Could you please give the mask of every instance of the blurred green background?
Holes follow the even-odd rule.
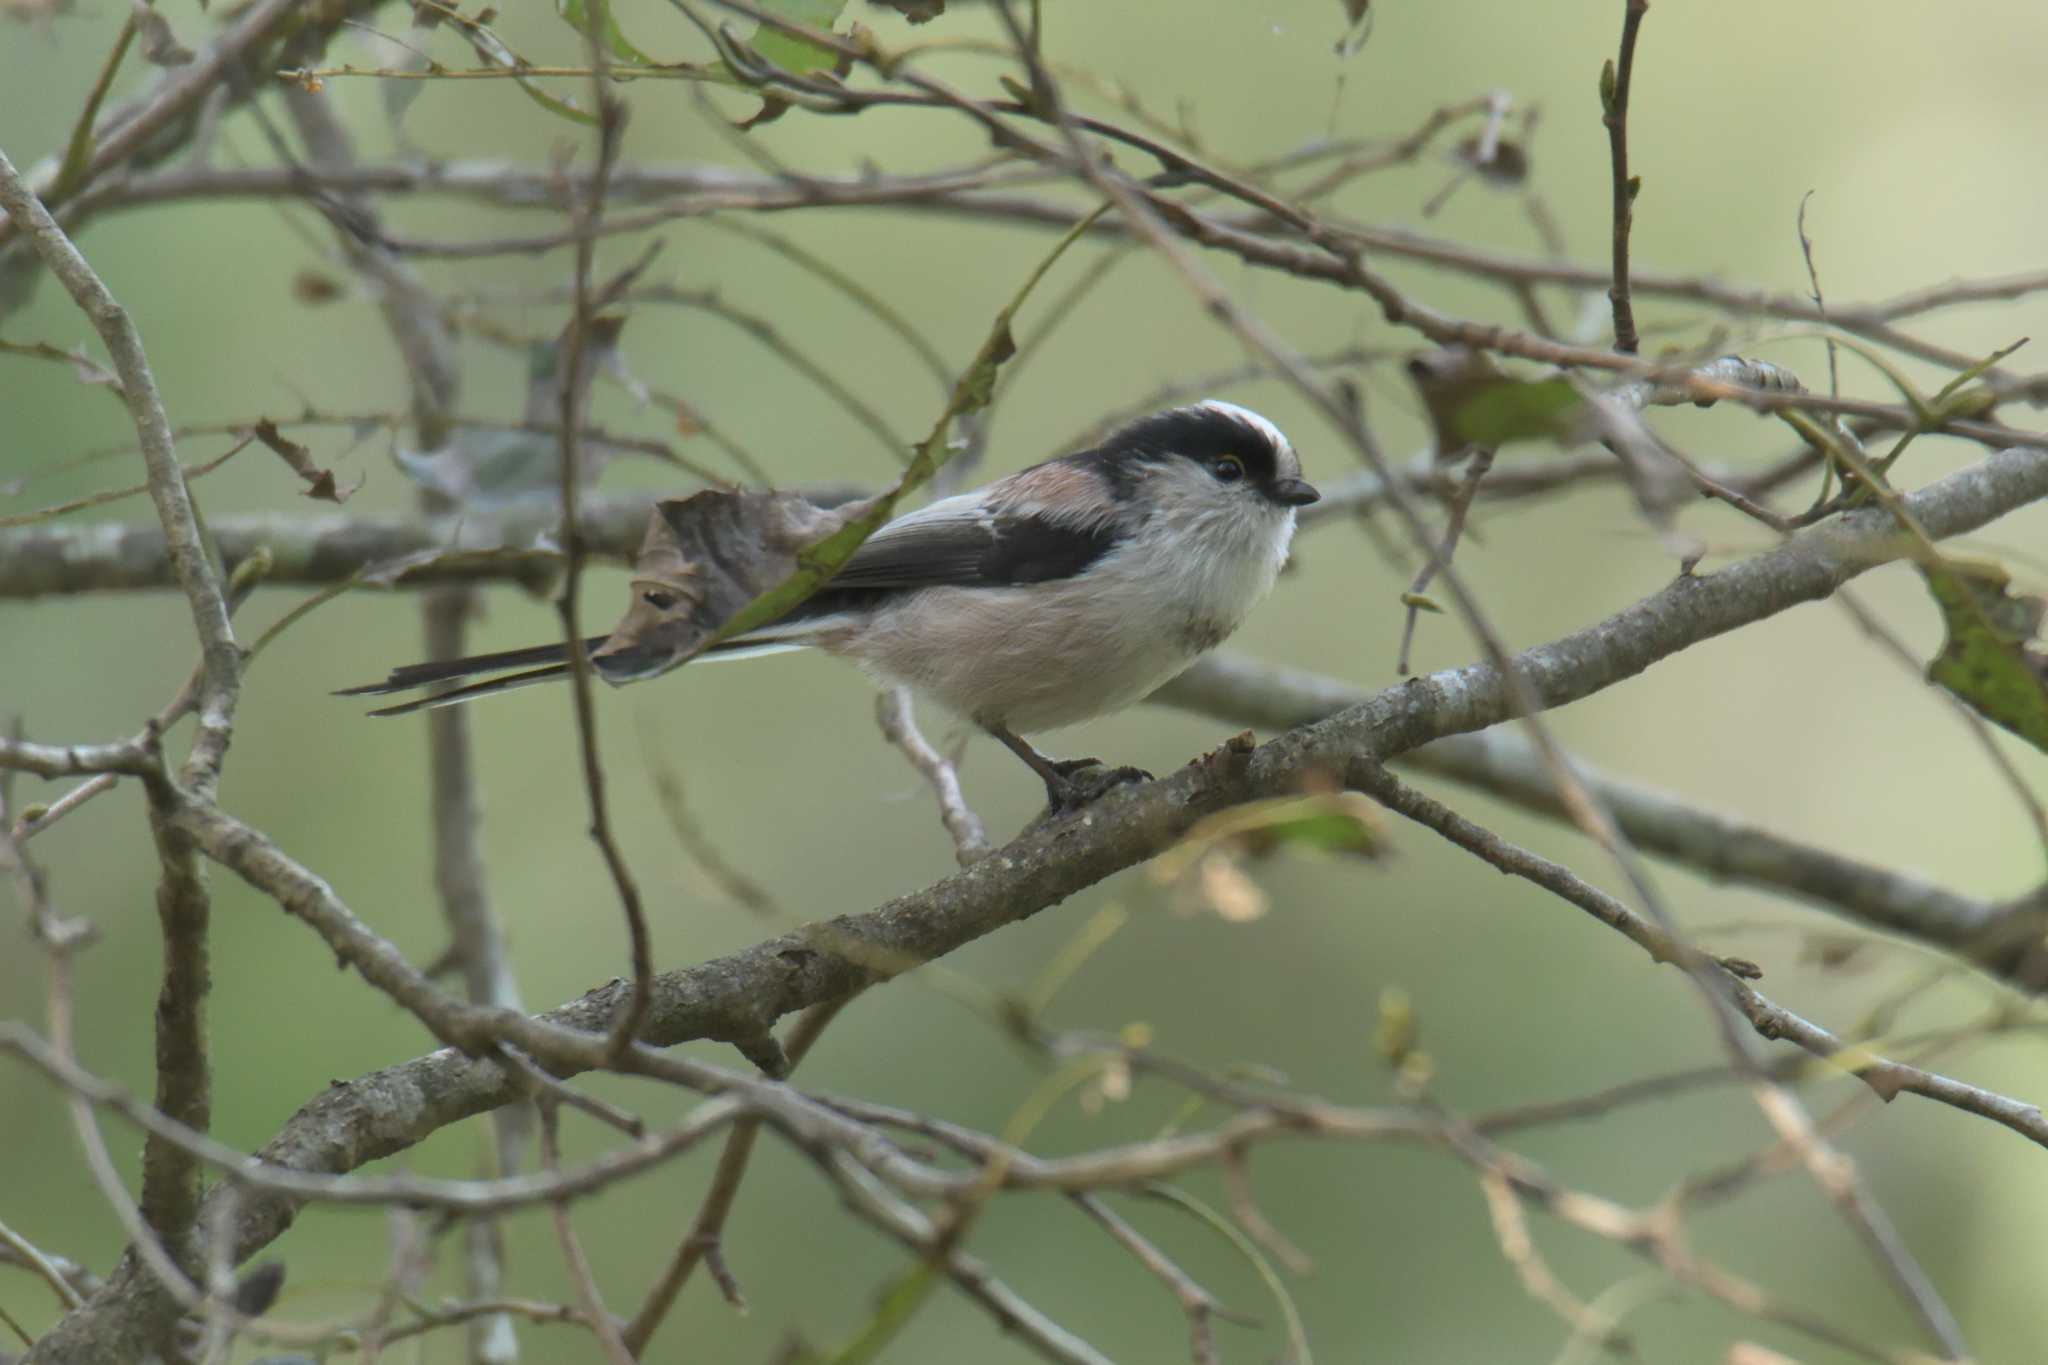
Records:
[[[1286,858],[1260,872],[1274,909],[1250,925],[1181,914],[1133,873],[954,956],[944,966],[995,989],[1023,988],[1101,907],[1132,917],[1057,997],[1050,1024],[1107,1030],[1142,1021],[1166,1050],[1216,1066],[1257,1061],[1330,1098],[1370,1104],[1393,1094],[1369,1042],[1383,988],[1413,995],[1444,1104],[1467,1109],[1557,1097],[1716,1059],[1712,1031],[1683,981],[1569,909],[1397,825],[1397,857],[1375,867]],[[1643,29],[1632,128],[1639,264],[1791,292],[1805,287],[1794,219],[1801,196],[1832,301],[2041,266],[2048,12],[2035,0],[1957,7],[1725,0],[1655,6]],[[868,684],[829,659],[786,656],[599,696],[618,833],[652,903],[658,964],[676,967],[928,884],[953,864],[922,784],[876,733]],[[1805,838],[1988,896],[2016,894],[2041,872],[2027,824],[1952,711],[1828,604],[1699,648],[1554,719],[1585,758]],[[1048,50],[1193,126],[1215,158],[1248,163],[1323,137],[1400,136],[1437,107],[1499,88],[1542,110],[1532,174],[1581,262],[1605,259],[1609,171],[1594,82],[1619,33],[1620,4],[1382,4],[1364,50],[1340,61],[1337,0],[1125,6],[1050,1]],[[140,325],[175,422],[402,409],[400,363],[361,293],[315,308],[293,298],[300,270],[348,279],[316,214],[243,200],[109,214],[82,243]],[[420,654],[416,601],[367,592],[330,604],[286,636],[251,672],[222,795],[421,963],[444,946],[427,857],[422,724],[371,721],[327,692]],[[1256,1163],[1266,1210],[1320,1265],[1292,1287],[1324,1361],[1549,1361],[1566,1335],[1502,1261],[1469,1172],[1426,1151],[1298,1145],[1270,1149]],[[1991,1125],[1907,1097],[1843,1139],[1989,1362],[2041,1359],[2047,1157]],[[426,1034],[232,876],[214,876],[216,1135],[254,1148],[321,1086],[425,1051]],[[586,825],[566,697],[537,688],[476,708],[491,883],[529,1005],[552,1006],[627,968],[619,912]],[[850,1337],[906,1260],[771,1141],[739,1200],[727,1252],[753,1308],[741,1317],[696,1282],[648,1358],[757,1362],[791,1329],[825,1345]],[[1029,464],[1107,410],[1242,357],[1158,263],[1119,264],[1001,399],[987,474]],[[183,602],[165,593],[0,604],[0,707],[50,742],[126,735],[170,693],[194,654]],[[894,467],[876,442],[750,338],[706,314],[644,307],[624,334],[635,372],[697,405],[788,483],[881,482]],[[146,1094],[159,946],[140,797],[124,788],[35,842],[61,907],[103,931],[79,967],[82,1060]],[[857,1003],[804,1067],[804,1082],[1000,1129],[1045,1070],[954,994],[912,977]],[[1481,510],[1459,562],[1512,642],[1538,643],[1658,588],[1675,567],[1615,493]],[[904,211],[784,213],[771,224],[870,284],[962,363],[1051,235]],[[665,225],[653,279],[720,291],[820,357],[910,441],[939,408],[932,379],[871,318],[761,249],[695,221]],[[1184,1327],[1172,1299],[1071,1207],[1014,1197],[988,1211],[972,1246],[1023,1294],[1120,1361],[1184,1359]],[[1875,1265],[1806,1179],[1781,1176],[1693,1224],[1695,1247],[1796,1303],[1900,1348],[1921,1345]],[[1335,525],[1298,542],[1296,571],[1230,647],[1373,686],[1390,682],[1404,571]],[[1517,1139],[1562,1180],[1638,1203],[1769,1138],[1739,1093],[1712,1090]],[[139,479],[132,455],[66,463],[132,439],[120,407],[55,365],[0,356],[0,481],[8,514]],[[1840,1029],[1929,963],[1893,949],[1823,971],[1805,949],[1826,918],[1664,869],[1659,883],[1707,943],[1761,961],[1775,999]],[[41,1246],[107,1268],[123,1242],[47,1084],[0,1068],[0,1217]],[[374,81],[327,83],[365,158],[502,156],[535,167],[585,139],[503,82],[439,82],[420,90],[397,148]],[[1717,1361],[1740,1338],[1822,1362],[1841,1356],[1683,1293],[1661,1294],[1641,1262],[1532,1214],[1540,1247],[1576,1293],[1650,1296],[1628,1319],[1648,1360]],[[25,166],[59,149],[123,11],[105,6],[0,30],[0,147]],[[921,111],[820,118],[797,112],[751,135],[751,146],[803,170],[937,168],[986,150],[961,118]],[[697,1203],[708,1153],[577,1206],[577,1222],[613,1309],[629,1311]],[[359,1311],[374,1293],[392,1231],[376,1213],[312,1211],[270,1253],[291,1267],[281,1313],[302,1320]],[[1420,208],[1452,172],[1436,153],[1337,195],[1343,213],[1521,253],[1540,249],[1515,199],[1472,185],[1427,223]],[[1205,257],[1227,286],[1299,348],[1411,347],[1364,299]],[[1228,1359],[1276,1358],[1281,1317],[1243,1261],[1172,1209],[1120,1205],[1259,1328],[1220,1327]],[[748,165],[679,83],[629,85],[628,161]],[[1222,726],[1144,707],[1056,738],[1051,748],[1168,770],[1221,739]],[[703,830],[787,910],[770,923],[724,900],[683,856],[652,796],[653,754],[682,773]],[[885,1358],[993,1363],[1031,1358],[945,1289]],[[1150,1136],[1181,1097],[1145,1083],[1092,1117],[1065,1104],[1035,1139],[1048,1152]],[[196,488],[207,514],[322,512],[266,454],[250,451]],[[405,511],[414,498],[381,437],[303,436],[359,492],[348,511]],[[1659,417],[1702,459],[1759,465],[1789,446],[1782,428],[1720,410]],[[450,200],[390,200],[390,226],[415,237],[473,238],[557,221]],[[1039,787],[995,745],[972,744],[967,792],[1000,838],[1033,814]],[[1917,333],[1980,354],[2048,324],[2037,298],[1931,315]],[[2008,1034],[1949,1061],[1967,1079],[2036,1100],[2047,1090],[2037,1041]],[[1232,388],[1290,430],[1313,479],[1351,472],[1346,450],[1278,383]],[[567,253],[423,266],[439,288],[481,290],[566,284]],[[463,412],[515,417],[524,381],[518,356],[466,340]],[[1437,308],[1520,325],[1499,290],[1389,260],[1374,263]],[[540,1298],[571,1296],[544,1216],[510,1224],[510,1288]],[[0,946],[0,1011],[41,1021],[44,967],[15,910]],[[1620,888],[1583,840],[1457,790],[1459,808]],[[1915,582],[1893,571],[1858,590],[1925,657],[1939,628]],[[494,588],[478,648],[526,644],[558,629],[548,603]],[[48,282],[3,335],[98,350],[84,321]],[[1364,377],[1382,440],[1404,454],[1425,440],[1396,366]],[[2038,589],[2045,520],[2037,508],[1977,540]],[[994,38],[991,16],[967,5],[922,31],[857,3],[883,40]],[[407,1170],[472,1174],[486,1139],[469,1123],[403,1156]],[[666,6],[618,5],[637,42],[663,56],[703,52]],[[501,21],[532,60],[576,61],[576,39],[539,8]],[[1960,979],[1915,1000],[1904,1027],[1951,1023],[1979,1007],[1982,989]],[[1708,506],[1686,522],[1721,555],[1762,548],[1756,527]],[[35,1331],[54,1319],[41,1285],[0,1273],[0,1306]],[[601,385],[596,413],[614,429],[666,434],[663,415]],[[1474,652],[1453,620],[1424,620],[1418,666],[1455,665]],[[996,63],[970,50],[927,59],[967,90],[994,95]],[[1914,448],[1908,483],[1960,468],[1976,450],[1931,439]],[[1700,341],[1700,314],[1645,299],[1653,340]],[[595,1358],[584,1336],[526,1328],[530,1360]],[[1779,339],[1751,350],[1825,383],[1818,343]],[[244,115],[222,126],[220,164],[272,159]],[[685,1097],[596,1081],[590,1088],[660,1121]],[[623,578],[592,574],[585,619],[611,620]],[[256,631],[301,597],[267,590],[241,616]],[[460,1248],[445,1242],[429,1292],[460,1292]],[[553,335],[559,308],[500,310],[513,327]],[[1060,265],[1038,307],[1105,247],[1085,244]],[[599,1151],[609,1135],[571,1116],[571,1158]],[[1865,366],[1844,358],[1851,393],[1893,397]],[[208,22],[176,0],[164,10],[191,43]],[[460,1334],[441,1333],[414,1359],[460,1359]],[[606,486],[663,481],[659,467],[623,465]],[[131,1175],[140,1142],[112,1120],[107,1130]],[[331,56],[372,66],[383,53],[350,38]],[[1831,1081],[1809,1090],[1823,1112],[1854,1093]],[[2042,756],[2005,746],[2038,789]],[[638,241],[607,243],[600,262],[623,266]],[[722,91],[713,104],[739,118],[754,101]],[[146,518],[141,499],[93,515]]]

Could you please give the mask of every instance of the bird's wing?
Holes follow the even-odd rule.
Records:
[[[824,593],[878,589],[913,589],[932,586],[1009,586],[1072,577],[1110,551],[1120,538],[1109,526],[1054,517],[1035,507],[993,505],[976,494],[942,500],[891,522],[869,537],[831,581]]]

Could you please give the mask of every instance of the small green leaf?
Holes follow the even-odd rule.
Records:
[[[1558,377],[1533,382],[1507,378],[1471,393],[1457,409],[1454,431],[1471,445],[1496,446],[1519,440],[1563,438],[1578,425],[1585,402],[1569,378]]]
[[[1411,997],[1404,989],[1396,985],[1382,987],[1379,999],[1379,1016],[1374,1032],[1374,1049],[1389,1066],[1398,1067],[1413,1053],[1419,1041],[1419,1017]]]
[[[2048,615],[2048,599],[2011,594],[2005,570],[1994,562],[1948,559],[1921,565],[1922,575],[1943,616],[1948,634],[1942,649],[1929,666],[1928,677],[1986,718],[2048,753],[2048,648],[2041,643],[2042,623]]]
[[[1468,447],[1495,449],[1510,442],[1537,439],[1562,439],[1572,436],[1583,424],[1586,400],[1568,376],[1526,381],[1507,373],[1483,353],[1454,347],[1416,356],[1407,363],[1407,371],[1424,402],[1437,436],[1438,454],[1447,458]]]
[[[792,74],[803,75],[834,68],[840,60],[839,53],[811,41],[785,33],[764,23],[752,38],[751,45],[759,55]],[[821,31],[831,31],[844,7],[844,0],[764,0],[760,8],[792,22],[800,23]]]

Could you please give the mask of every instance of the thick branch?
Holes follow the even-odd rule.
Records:
[[[163,938],[163,973],[156,1013],[155,1056],[156,1063],[155,1108],[196,1130],[208,1131],[211,1118],[211,1074],[208,1049],[206,1000],[210,989],[209,928],[211,903],[195,847],[152,800],[150,822],[162,869],[156,897]],[[190,1274],[196,1270],[190,1244],[202,1192],[202,1171],[190,1154],[152,1133],[145,1139],[140,1207],[151,1229]]]
[[[442,551],[530,546],[559,522],[555,505],[535,503],[481,522],[475,512],[432,519],[356,515],[224,517],[210,524],[217,545],[230,568],[263,548],[273,555],[267,585],[333,585],[366,568]],[[55,523],[0,533],[0,600],[87,591],[122,591],[176,586],[161,527],[118,523]],[[408,569],[399,580],[408,584],[515,580],[538,588],[558,573],[560,556],[552,551],[508,549],[489,554],[452,554]],[[592,552],[629,562],[657,493],[584,498],[579,525]]]

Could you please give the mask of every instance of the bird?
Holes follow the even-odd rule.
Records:
[[[1289,553],[1298,509],[1320,500],[1288,438],[1267,418],[1234,402],[1207,399],[1132,419],[1087,449],[1061,455],[895,518],[877,529],[822,588],[776,622],[706,649],[703,659],[733,658],[807,647],[845,658],[883,685],[902,685],[971,722],[1006,746],[1041,778],[1055,814],[1086,804],[1119,782],[1149,779],[1140,769],[1120,768],[1082,778],[1098,759],[1049,759],[1023,737],[1092,719],[1138,702],[1231,635],[1273,587]],[[337,695],[379,695],[500,674],[371,713],[392,716],[567,675],[567,646],[561,643],[396,668],[381,682],[345,689]],[[647,678],[674,666],[670,654],[596,637],[587,644],[594,672],[615,685]]]

